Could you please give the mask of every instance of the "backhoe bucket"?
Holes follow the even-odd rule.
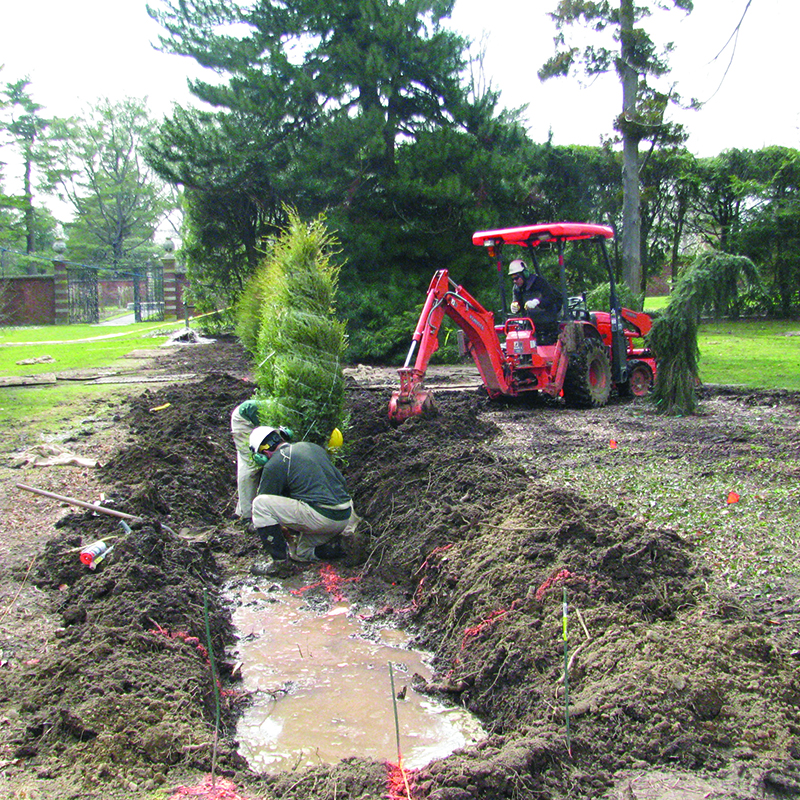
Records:
[[[400,376],[400,390],[393,393],[389,405],[389,420],[398,425],[412,416],[430,416],[435,415],[436,409],[433,397],[433,392],[425,388],[413,369],[405,368],[398,370]]]

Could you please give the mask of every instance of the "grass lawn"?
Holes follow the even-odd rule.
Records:
[[[185,322],[164,323],[160,322],[121,326],[87,325],[5,328],[0,331],[0,376],[32,376],[78,369],[117,368],[128,370],[136,363],[124,358],[133,351],[154,349],[163,344],[171,333],[184,327]],[[91,416],[97,407],[116,403],[115,395],[132,393],[136,387],[128,386],[123,388],[89,384],[73,381],[60,381],[56,384],[37,386],[10,386],[0,388],[0,421],[11,434],[19,421],[25,422],[25,435],[41,432],[46,434],[58,429],[66,421],[74,420],[76,408],[81,407],[85,416]],[[16,362],[46,357],[54,359],[42,363],[20,364]]]
[[[646,298],[643,305],[643,310],[646,312],[650,312],[657,311],[664,308],[669,303],[670,297],[668,294],[663,296],[654,296]]]
[[[25,375],[36,375],[49,372],[114,366],[116,361],[134,350],[155,348],[164,343],[173,331],[184,328],[185,322],[157,323],[152,322],[118,326],[95,325],[45,326],[0,329],[0,375],[10,376]],[[16,362],[44,357],[49,355],[54,361],[30,364],[20,364]]]
[[[705,323],[701,327],[699,333],[700,365],[700,376],[705,383],[743,386],[747,388],[785,389],[800,392],[800,321],[763,320],[747,321]]]
[[[730,385],[756,389],[785,389],[800,392],[800,320],[737,320],[701,324],[697,341],[700,352],[700,375],[703,383]],[[645,298],[644,312],[654,312],[666,307],[671,297],[667,295]]]

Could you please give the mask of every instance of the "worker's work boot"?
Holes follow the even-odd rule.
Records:
[[[276,560],[286,560],[289,554],[287,542],[280,525],[276,525],[261,527],[256,529],[264,549]]]
[[[271,558],[258,560],[251,566],[251,573],[255,575],[281,578],[288,577],[293,574],[294,570],[289,558],[288,545],[280,526],[276,525],[261,527],[256,529],[263,546]]]
[[[294,574],[294,565],[287,559],[280,560],[274,559],[258,559],[251,567],[251,574],[258,576],[281,578],[287,578]]]
[[[340,558],[344,555],[344,551],[341,545],[339,535],[333,539],[325,543],[314,548],[314,554],[316,558],[322,561],[328,561]]]

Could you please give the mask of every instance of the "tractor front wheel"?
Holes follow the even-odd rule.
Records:
[[[628,364],[628,380],[619,386],[619,390],[620,395],[625,396],[643,397],[648,395],[652,391],[653,385],[653,372],[650,366],[646,362],[640,361],[630,361]]]
[[[605,406],[608,402],[612,388],[611,367],[607,348],[602,342],[594,338],[586,338],[575,353],[571,354],[564,381],[563,389],[564,399],[567,405],[580,408],[595,408]]]

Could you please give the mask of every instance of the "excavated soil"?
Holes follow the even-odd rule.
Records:
[[[257,544],[234,520],[235,467],[228,423],[232,407],[252,394],[240,348],[230,341],[181,348],[165,368],[197,377],[179,385],[160,385],[132,394],[115,413],[120,440],[92,478],[103,491],[102,506],[133,515],[126,531],[115,516],[66,507],[55,525],[42,525],[30,511],[28,544],[3,549],[0,674],[0,793],[22,799],[185,797],[212,769],[222,783],[205,796],[294,799],[406,797],[454,800],[517,798],[772,798],[800,796],[800,680],[796,623],[797,597],[787,579],[778,609],[757,592],[730,592],[711,563],[688,539],[551,480],[560,459],[575,458],[590,437],[619,431],[697,461],[698,469],[736,453],[730,418],[747,427],[755,408],[765,437],[771,420],[762,407],[782,409],[797,420],[798,397],[718,392],[719,410],[691,422],[658,417],[639,400],[615,401],[606,409],[569,412],[550,403],[504,409],[471,388],[439,393],[439,415],[391,427],[385,414],[390,389],[375,388],[375,371],[350,370],[348,447],[342,465],[364,524],[310,598],[321,607],[340,591],[376,625],[401,625],[414,633],[416,644],[435,653],[435,679],[414,679],[412,689],[450,699],[480,716],[489,738],[408,775],[407,789],[387,765],[359,758],[275,776],[253,774],[237,754],[233,724],[246,699],[226,651],[234,636],[223,592],[225,581],[245,581]],[[785,428],[773,434],[771,459],[798,467],[798,434]],[[78,562],[79,547],[102,537],[115,548],[95,572]],[[570,611],[566,648],[562,624],[564,598]],[[4,470],[4,481],[37,479]],[[565,714],[565,660],[568,670],[569,718]],[[77,448],[90,453],[95,446],[90,435]],[[35,507],[35,499],[23,493],[17,502]],[[540,433],[532,456],[531,429]]]

